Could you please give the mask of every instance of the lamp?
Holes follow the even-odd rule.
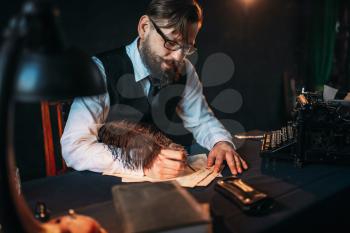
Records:
[[[15,232],[45,232],[44,227],[34,218],[32,213],[25,201],[20,188],[20,181],[16,171],[13,143],[13,137],[14,101],[64,100],[78,96],[96,95],[105,92],[105,86],[97,68],[88,56],[75,49],[66,49],[61,36],[57,21],[59,12],[48,0],[35,0],[25,3],[21,13],[11,21],[5,33],[4,41],[0,55],[0,173],[0,233]]]

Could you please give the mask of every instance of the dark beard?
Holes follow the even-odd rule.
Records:
[[[178,62],[172,61],[171,63],[172,69],[162,70],[161,65],[161,64],[164,60],[163,58],[153,53],[150,48],[149,43],[150,43],[149,38],[146,38],[144,42],[140,46],[140,55],[143,62],[148,70],[149,70],[151,78],[159,79],[160,81],[160,86],[161,88],[173,83],[178,80],[181,76],[180,65]]]

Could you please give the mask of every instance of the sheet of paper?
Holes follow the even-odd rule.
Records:
[[[181,186],[186,187],[190,187],[192,188],[196,186],[206,186],[212,182],[220,173],[213,172],[215,167],[207,168],[207,158],[206,154],[197,154],[199,155],[188,156],[188,164],[196,171],[194,171],[189,168],[186,169],[183,176],[181,176],[171,179],[163,180],[155,179],[145,176],[141,177],[133,176],[129,174],[115,173],[109,172],[107,171],[102,174],[107,175],[117,176],[122,178],[122,182],[142,182],[146,181],[151,182],[159,182],[171,180],[176,180]]]
[[[195,186],[199,186],[203,187],[207,186],[217,177],[222,177],[221,173],[219,173],[223,170],[224,166],[223,164],[220,169],[220,172],[214,172],[214,171],[211,173],[204,179]]]

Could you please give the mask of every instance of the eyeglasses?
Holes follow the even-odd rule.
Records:
[[[160,29],[150,17],[149,18],[153,25],[157,33],[161,36],[164,41],[164,47],[172,51],[176,51],[180,49],[184,52],[185,55],[190,55],[197,51],[197,48],[191,45],[186,44],[182,45],[181,45],[178,43],[167,38],[167,37]]]

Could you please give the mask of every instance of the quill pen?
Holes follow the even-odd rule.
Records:
[[[128,168],[133,170],[143,168],[150,168],[154,160],[159,153],[163,149],[181,150],[185,151],[184,147],[175,143],[170,139],[160,132],[142,124],[124,121],[112,121],[104,124],[98,131],[98,141],[106,144],[113,155],[114,159],[118,159]]]

